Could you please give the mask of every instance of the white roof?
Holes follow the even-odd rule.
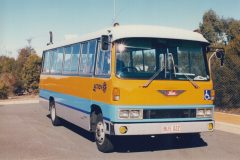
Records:
[[[158,26],[140,25],[127,25],[125,26],[119,26],[112,28],[112,30],[111,32],[113,36],[113,41],[118,39],[125,38],[135,37],[135,38],[139,37],[143,37],[146,38],[146,37],[153,38],[163,38],[170,39],[189,40],[203,42],[209,43],[208,42],[201,34],[200,34],[196,32],[180,29],[167,27]]]
[[[119,39],[126,38],[160,38],[173,39],[184,40],[197,41],[199,42],[210,43],[199,33],[187,30],[168,27],[157,26],[145,25],[119,25],[121,26],[107,28],[99,31],[97,32],[91,33],[81,37],[73,41],[65,42],[64,44],[47,46],[46,50],[49,49],[58,47],[74,43],[85,41],[97,38],[102,36],[100,35],[111,35],[112,37],[112,42]]]

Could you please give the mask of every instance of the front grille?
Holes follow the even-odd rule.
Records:
[[[155,109],[146,109],[144,110],[143,111],[143,119],[155,119],[172,118],[195,118],[196,116],[196,109],[157,109],[159,110]]]

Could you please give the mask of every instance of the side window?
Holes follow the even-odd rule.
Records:
[[[45,51],[47,52],[44,52],[44,57],[43,55],[44,59],[43,68],[43,73],[49,73],[50,69],[50,62],[49,51]]]
[[[68,47],[64,47],[64,54],[65,52],[64,57],[64,63],[63,72],[68,73],[71,71],[71,57],[72,47],[70,46],[66,46]]]
[[[82,50],[81,57],[80,68],[79,71],[80,69],[80,74],[88,74],[87,70],[88,66],[87,67],[88,55],[88,42],[84,42],[83,44],[82,42]]]
[[[88,66],[87,64],[88,68],[88,73],[92,74],[94,69],[94,63],[95,59],[96,49],[97,41],[96,40],[92,40],[88,43],[90,44],[89,49],[89,55]]]
[[[108,76],[110,75],[111,61],[111,56],[110,51],[103,51],[100,49],[100,45],[98,45],[98,49],[97,58],[96,67],[95,74],[101,76]]]
[[[62,71],[63,56],[63,48],[58,48],[57,51],[56,68],[56,71],[57,73],[61,73]]]
[[[52,73],[56,73],[57,59],[57,55],[58,57],[56,50],[52,50],[51,52],[50,50],[51,59],[52,57],[51,62],[51,68],[50,72]]]
[[[72,58],[71,63],[72,61],[71,65],[72,63],[71,68],[71,72],[74,73],[78,73],[79,63],[80,49],[80,43],[76,44],[74,44],[72,48]]]

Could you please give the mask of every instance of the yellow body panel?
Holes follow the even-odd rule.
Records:
[[[41,88],[42,89],[60,93],[75,96],[81,98],[97,101],[108,103],[110,103],[111,97],[111,88],[110,90],[111,84],[111,80],[109,79],[103,78],[105,79],[99,78],[86,77],[74,76],[57,76],[41,75],[40,89]],[[95,92],[93,91],[94,87],[94,84],[103,84],[105,81],[107,88],[106,92],[101,91],[103,90],[98,89],[97,88]]]
[[[199,88],[195,89],[190,82],[186,81],[166,81],[156,80],[152,82],[149,86],[150,87],[145,88],[141,87],[148,81],[144,80],[139,81],[133,80],[121,80],[117,79],[113,80],[113,87],[118,87],[120,90],[120,101],[114,103],[117,104],[128,104],[135,105],[133,104],[152,105],[191,105],[196,104],[194,105],[203,104],[212,104],[212,101],[206,100],[204,100],[204,90],[211,90],[212,88],[212,83],[210,82],[198,82]],[[184,92],[177,96],[166,96],[161,93],[160,94],[160,90],[183,90]]]
[[[204,100],[204,90],[210,90],[213,88],[212,81],[203,81],[195,82],[199,85],[198,89],[194,88],[192,84],[188,80],[183,81],[161,80],[155,80],[146,88],[141,87],[148,81],[146,80],[130,80],[117,78],[115,75],[115,56],[114,49],[112,49],[112,61],[111,78],[86,77],[78,76],[46,75],[41,75],[40,82],[40,88],[43,89],[74,96],[104,103],[118,105],[191,105],[210,104],[214,103],[210,100]],[[166,96],[160,93],[159,90],[183,90],[183,93],[177,96]],[[112,101],[112,94],[113,88],[120,88],[120,101]],[[106,83],[106,92],[103,92],[102,88],[101,88],[104,83]],[[94,86],[98,88],[93,92]]]

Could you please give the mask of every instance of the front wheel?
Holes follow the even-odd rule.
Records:
[[[97,118],[95,130],[95,137],[96,143],[98,150],[105,153],[113,151],[114,148],[111,137],[110,136],[105,134],[105,127],[103,121],[102,115],[98,115]]]

